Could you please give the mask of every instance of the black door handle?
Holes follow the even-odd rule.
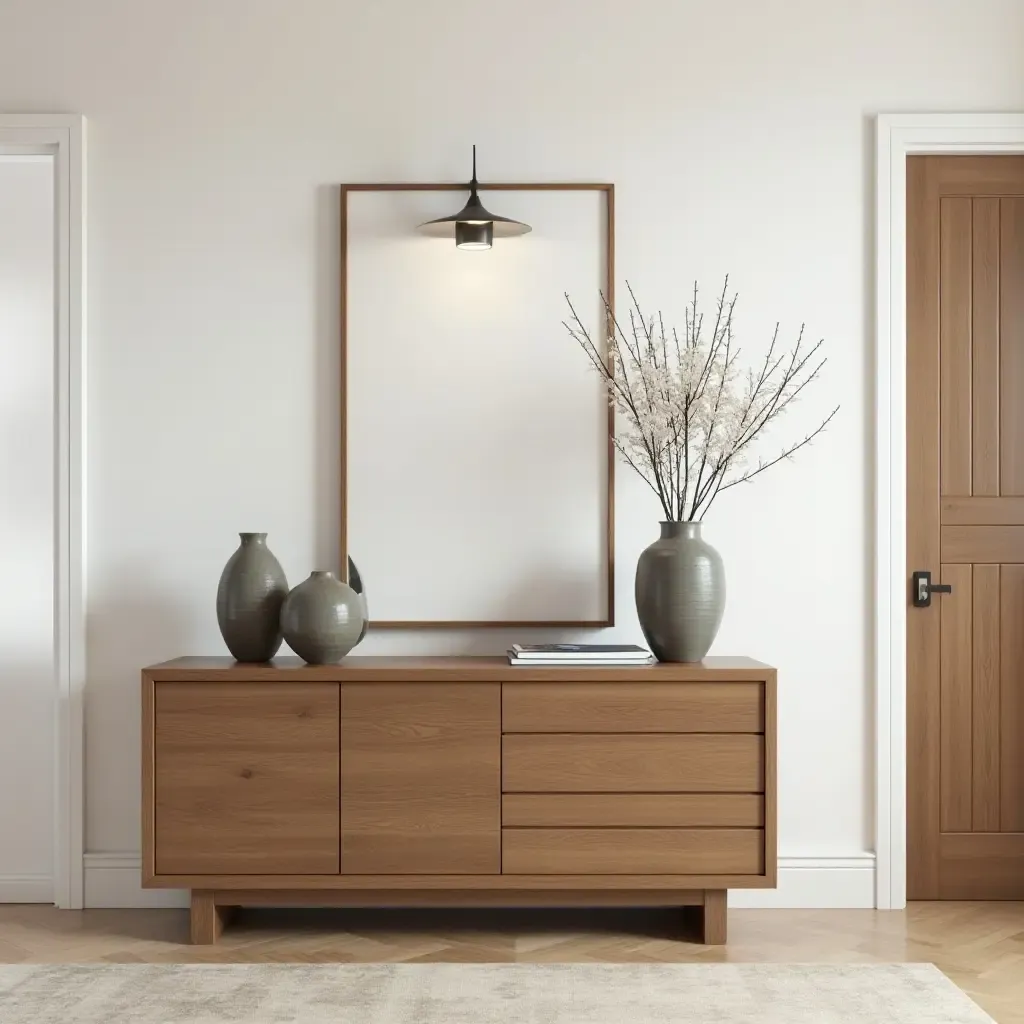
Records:
[[[937,593],[949,594],[953,591],[951,585],[945,584],[932,584],[930,571],[915,571],[912,575],[912,602],[914,607],[929,607],[931,603],[931,595]]]

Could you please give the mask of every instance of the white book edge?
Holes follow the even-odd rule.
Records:
[[[635,660],[642,661],[648,659],[653,656],[649,652],[643,653],[601,653],[595,654],[583,652],[579,653],[567,653],[559,652],[555,653],[535,652],[518,652],[513,649],[510,654],[524,660],[541,658],[551,660],[559,659],[570,660],[584,659],[589,660]]]
[[[569,660],[565,659],[522,659],[510,656],[508,660],[509,664],[515,666],[549,666],[572,667],[635,667],[651,665],[655,663],[655,659],[651,657],[646,659],[621,659],[617,660],[605,659],[600,660],[588,659]]]

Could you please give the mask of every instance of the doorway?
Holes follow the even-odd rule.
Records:
[[[54,902],[56,724],[57,720],[58,673],[55,611],[57,594],[56,509],[56,180],[54,155],[0,155],[0,360],[0,486],[0,557],[5,583],[0,602],[0,764],[0,872],[0,902]]]
[[[911,583],[907,597],[907,896],[911,899],[1024,899],[1024,156],[912,156],[907,157],[906,341],[907,581],[917,572],[932,574]]]

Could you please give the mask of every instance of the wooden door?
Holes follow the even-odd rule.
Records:
[[[348,683],[342,685],[341,786],[342,873],[356,874],[497,874],[501,872],[500,824],[501,684],[454,683],[428,684]]]
[[[1024,156],[980,157],[913,157],[908,160],[908,326],[907,575],[925,569],[952,592],[933,596],[929,607],[908,607],[908,896],[912,899],[1024,899]]]
[[[145,851],[157,875],[306,874],[337,874],[339,861],[339,759],[338,744],[339,686],[333,683],[164,682],[155,684],[153,737],[154,849]]]

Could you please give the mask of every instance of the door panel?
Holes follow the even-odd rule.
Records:
[[[1006,565],[1001,569],[1001,617],[999,716],[1001,725],[999,746],[1000,758],[999,783],[1000,832],[1024,833],[1024,565]],[[1024,898],[1024,859],[1020,862],[1021,895],[1017,898]]]
[[[972,377],[972,489],[964,492],[979,496],[1000,495],[999,473],[1000,435],[999,282],[1000,198],[979,198],[972,200],[972,291],[971,356],[967,371]]]
[[[999,762],[1000,740],[999,710],[1000,704],[1000,566],[984,564],[973,567],[972,594],[973,602],[972,641],[973,645],[972,662],[972,830],[979,832],[998,831],[1000,818],[1000,769]]]
[[[341,785],[342,872],[353,874],[499,874],[501,870],[500,829],[501,801],[500,772],[501,716],[500,684],[347,684],[342,685]]]
[[[156,683],[154,740],[156,874],[192,875],[215,874],[337,874],[339,854],[338,771],[338,685],[333,683],[206,683]]]
[[[1024,198],[1000,198],[999,283],[999,314],[998,318],[1000,373],[1000,495],[1024,495]]]
[[[908,467],[908,571],[929,570],[953,592],[934,596],[930,607],[908,609],[908,895],[912,898],[1023,898],[1024,894],[1024,230],[1024,157],[913,157],[908,163]]]
[[[943,597],[940,604],[941,633],[940,746],[940,825],[943,832],[968,831],[972,830],[972,654],[971,633],[973,624],[972,611],[972,567],[968,565],[942,565],[942,582],[952,584],[952,593]]]

